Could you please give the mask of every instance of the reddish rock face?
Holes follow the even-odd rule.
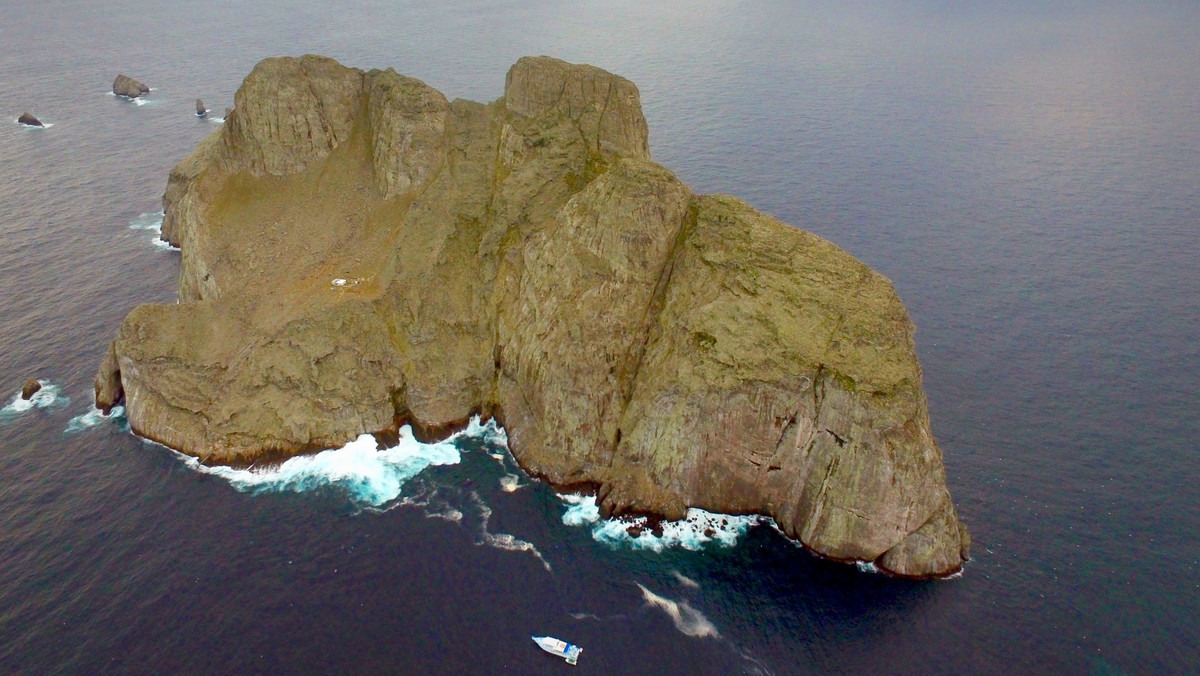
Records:
[[[770,218],[729,196],[698,196],[650,158],[637,87],[605,71],[542,57],[521,59],[508,73],[504,98],[489,105],[453,101],[417,80],[388,71],[358,71],[320,57],[263,60],[245,80],[224,125],[172,170],[164,200],[163,238],[182,248],[180,304],[139,306],[126,318],[96,380],[97,405],[110,408],[123,394],[134,431],[208,461],[233,462],[339,446],[365,432],[387,434],[406,421],[429,433],[448,430],[475,411],[498,416],[508,430],[511,451],[527,470],[558,485],[595,485],[604,514],[643,513],[677,519],[689,508],[770,515],[785,533],[828,558],[873,561],[883,569],[909,576],[942,575],[961,568],[968,538],[946,489],[941,455],[931,432],[908,315],[889,281],[825,240]]]

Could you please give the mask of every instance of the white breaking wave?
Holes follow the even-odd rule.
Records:
[[[481,544],[483,544],[507,551],[527,551],[533,554],[542,564],[548,572],[553,572],[550,564],[533,544],[507,533],[492,533],[487,529],[492,513],[491,508],[485,504],[475,491],[471,491],[470,496],[479,510],[481,522],[480,529]]]
[[[328,450],[312,455],[297,456],[275,465],[242,469],[223,466],[204,466],[195,458],[179,454],[183,461],[198,471],[223,478],[236,490],[253,494],[291,492],[304,493],[332,486],[343,489],[355,505],[365,508],[377,508],[400,498],[405,483],[429,467],[458,464],[462,457],[454,442],[464,436],[487,438],[493,434],[494,420],[483,424],[476,415],[464,429],[438,443],[426,444],[417,440],[408,425],[400,428],[398,444],[379,451],[375,437],[365,433],[341,448]],[[461,513],[448,507],[430,515],[451,520],[461,520]]]
[[[697,508],[690,508],[685,518],[678,521],[665,521],[661,523],[662,535],[656,535],[652,532],[647,519],[643,517],[628,519],[601,519],[595,496],[559,495],[560,500],[569,505],[562,518],[564,524],[570,526],[581,526],[590,525],[593,539],[613,547],[626,546],[636,549],[646,549],[657,551],[677,547],[695,551],[701,549],[711,541],[725,547],[734,546],[741,535],[761,521],[759,516],[734,516],[711,513]],[[636,532],[636,536],[630,533],[630,529]]]
[[[483,436],[483,427],[475,417],[468,428],[441,442],[426,445],[415,439],[409,426],[401,428],[397,446],[380,450],[373,435],[364,434],[345,446],[311,455],[293,457],[279,464],[261,468],[238,469],[224,466],[203,466],[194,458],[186,458],[187,462],[199,471],[224,478],[237,490],[254,494],[286,492],[308,492],[327,486],[336,486],[343,489],[355,504],[365,507],[378,507],[398,498],[406,482],[430,466],[452,465],[460,462],[461,456],[453,441],[461,435]]]
[[[150,212],[141,214],[129,223],[129,228],[136,230],[146,230],[154,232],[156,236],[151,241],[156,247],[174,250],[179,250],[179,248],[162,239],[162,228],[164,216],[163,210],[156,212]]]
[[[71,399],[62,395],[59,387],[45,380],[38,380],[42,387],[28,400],[22,398],[19,391],[9,403],[0,410],[0,420],[8,419],[35,408],[60,408],[69,404]]]
[[[71,418],[64,432],[66,434],[72,434],[84,431],[107,421],[112,421],[124,427],[127,423],[125,416],[125,410],[123,406],[116,406],[111,409],[110,413],[106,415],[103,411],[94,407],[86,413]]]
[[[143,213],[129,223],[129,228],[135,230],[142,230],[153,231],[156,235],[151,242],[156,247],[170,250],[179,251],[179,248],[162,239],[162,228],[164,215],[163,211]]]
[[[505,451],[498,454],[505,455],[508,448],[508,439],[506,430],[494,422],[494,419],[490,419],[487,425],[482,426],[482,439],[488,443],[503,447]]]
[[[870,573],[875,574],[880,572],[876,565],[872,562],[864,561],[856,561],[855,564],[859,571],[866,573]]]
[[[647,605],[660,609],[670,617],[675,627],[683,634],[694,637],[703,637],[720,638],[719,632],[704,614],[689,605],[686,601],[679,602],[655,594],[639,583],[636,585],[641,589],[643,597]]]

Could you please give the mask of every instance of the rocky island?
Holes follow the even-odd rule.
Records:
[[[135,99],[149,93],[150,88],[142,83],[120,73],[114,80],[112,88],[113,94],[131,99]]]
[[[264,59],[245,79],[224,124],[171,171],[164,199],[163,238],[182,249],[178,304],[139,306],[125,318],[96,377],[97,406],[108,409],[123,399],[135,432],[211,463],[241,463],[338,447],[366,431],[390,436],[407,423],[423,438],[443,437],[474,413],[497,417],[508,432],[511,451],[527,471],[556,485],[594,489],[605,514],[640,513],[680,519],[690,506],[723,513],[770,515],[785,533],[826,558],[874,562],[880,569],[913,578],[950,574],[962,567],[969,539],[946,489],[942,457],[931,431],[909,316],[889,281],[829,242],[772,218],[729,196],[697,195],[649,157],[647,129],[635,84],[602,70],[545,57],[523,58],[508,71],[503,97],[489,104],[448,99],[421,81],[387,70],[358,71],[321,56]]]

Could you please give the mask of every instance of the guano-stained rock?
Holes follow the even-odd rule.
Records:
[[[498,416],[508,431],[512,452],[527,470],[558,485],[592,484],[605,514],[640,512],[676,519],[692,506],[720,512],[767,514],[790,536],[827,558],[870,561],[895,574],[924,578],[960,569],[970,540],[946,489],[941,453],[932,436],[909,317],[889,281],[829,242],[770,218],[731,196],[698,196],[651,159],[637,87],[617,75],[544,57],[520,59],[507,74],[504,98],[490,104],[446,100],[437,90],[391,70],[362,72],[321,57],[264,59],[245,80],[223,125],[171,171],[164,197],[163,238],[182,249],[179,304],[140,306],[125,319],[96,378],[97,405],[106,410],[123,398],[135,432],[210,462],[239,462],[339,446],[365,432],[391,432],[408,422],[423,436],[441,436],[475,412]]]

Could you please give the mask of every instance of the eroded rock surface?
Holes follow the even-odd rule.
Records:
[[[828,558],[871,561],[903,576],[941,575],[960,569],[969,539],[946,489],[942,458],[931,432],[909,318],[889,281],[825,240],[770,218],[731,196],[696,196],[669,171],[651,161],[637,87],[597,68],[542,57],[521,59],[508,73],[504,98],[487,105],[446,98],[420,81],[388,70],[358,71],[321,57],[264,59],[245,80],[223,125],[171,171],[164,200],[163,238],[183,249],[178,304],[140,306],[125,319],[96,379],[97,405],[106,410],[122,399],[135,432],[210,462],[241,462],[343,445],[363,432],[392,432],[408,421],[423,435],[438,436],[478,411],[502,419],[514,454],[528,471],[560,485],[592,484],[606,513],[643,512],[674,518],[692,506],[720,512],[768,514],[790,536]]]
[[[150,88],[140,82],[122,74],[120,74],[115,78],[112,89],[114,94],[130,98],[137,98],[150,92]]]
[[[43,123],[37,118],[29,112],[25,112],[17,119],[18,123],[28,126],[37,127],[44,127]]]

